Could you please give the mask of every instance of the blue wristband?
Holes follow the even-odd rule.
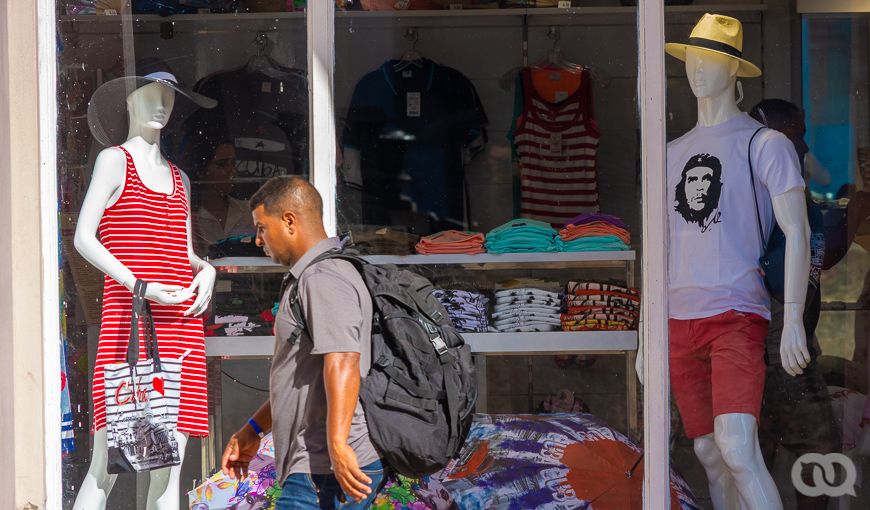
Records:
[[[265,434],[262,429],[252,417],[248,419],[248,423],[254,431],[258,436],[258,437],[263,438]]]

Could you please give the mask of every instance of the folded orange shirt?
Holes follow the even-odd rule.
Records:
[[[447,230],[428,236],[422,237],[415,247],[417,253],[429,255],[434,254],[467,254],[471,255],[485,253],[486,251],[484,247],[485,239],[484,234],[478,232],[451,230]]]
[[[627,244],[630,244],[630,233],[626,230],[618,227],[608,222],[598,221],[577,226],[569,224],[560,230],[559,234],[563,241],[569,241],[583,237],[613,236],[618,238]]]

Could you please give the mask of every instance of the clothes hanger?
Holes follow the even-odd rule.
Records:
[[[582,72],[584,70],[588,71],[593,79],[593,83],[601,87],[607,87],[610,83],[611,77],[597,67],[593,66],[583,65],[568,61],[562,53],[560,43],[561,33],[558,27],[550,26],[547,34],[547,38],[553,41],[552,45],[546,56],[540,61],[534,64],[528,65],[529,68],[538,70],[545,69],[562,69],[570,71]],[[499,80],[499,84],[502,89],[508,91],[512,90],[513,86],[524,67],[516,67],[511,69],[502,75]]]
[[[250,58],[245,67],[249,73],[260,73],[273,78],[279,78],[284,77],[290,73],[294,72],[294,69],[281,65],[271,57],[273,45],[268,35],[264,33],[259,33],[252,42],[256,49],[256,53]]]
[[[585,66],[568,61],[562,53],[560,45],[561,33],[559,27],[551,26],[548,31],[547,36],[553,43],[544,60],[533,65],[532,68],[543,69],[560,69],[582,71],[587,69]]]
[[[392,66],[395,72],[401,71],[413,65],[419,68],[423,67],[423,57],[417,52],[417,45],[419,38],[419,34],[416,28],[410,27],[406,30],[404,37],[411,45],[410,49]]]

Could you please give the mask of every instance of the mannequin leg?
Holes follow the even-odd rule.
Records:
[[[180,473],[183,463],[177,466],[151,471],[150,476],[149,487],[147,499],[147,510],[179,510]],[[183,461],[188,438],[187,434],[175,431],[175,436],[178,443],[180,457]]]
[[[104,427],[94,433],[94,446],[90,466],[74,503],[73,510],[102,510],[106,508],[107,499],[118,476],[107,473],[108,456],[107,435],[107,429]]]
[[[714,422],[714,431],[715,442],[735,482],[742,504],[749,510],[782,510],[783,506],[775,484],[764,462],[758,439],[756,421],[754,415],[741,413],[730,413],[716,416]]]
[[[696,456],[704,467],[708,480],[709,489],[713,505],[716,510],[737,510],[741,508],[739,495],[736,488],[735,481],[722,456],[712,433],[707,435],[699,437],[694,440],[694,449]]]

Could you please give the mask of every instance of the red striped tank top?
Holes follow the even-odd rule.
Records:
[[[102,245],[137,277],[146,281],[188,287],[194,279],[189,258],[187,221],[189,206],[179,169],[170,163],[173,180],[173,190],[170,194],[158,193],[146,187],[140,179],[131,155],[122,147],[117,147],[125,153],[126,169],[124,187],[116,203],[106,208],[100,223],[98,232]],[[177,305],[151,304],[161,358],[179,358],[189,351],[182,363],[181,392],[177,430],[196,436],[208,436],[208,410],[203,322],[201,317],[186,317],[182,314],[194,302],[192,297],[188,302]],[[104,286],[102,319],[93,380],[94,431],[106,426],[106,413],[104,393],[104,365],[125,362],[130,329],[131,292],[106,275]],[[139,352],[145,352],[142,344]]]
[[[556,104],[547,101],[538,94],[532,82],[530,69],[523,69],[522,74],[524,101],[522,113],[518,118],[514,138],[520,169],[521,199],[521,216],[544,221],[560,227],[579,213],[599,211],[596,159],[599,137],[593,115],[590,72],[583,69],[579,88],[572,94]]]

